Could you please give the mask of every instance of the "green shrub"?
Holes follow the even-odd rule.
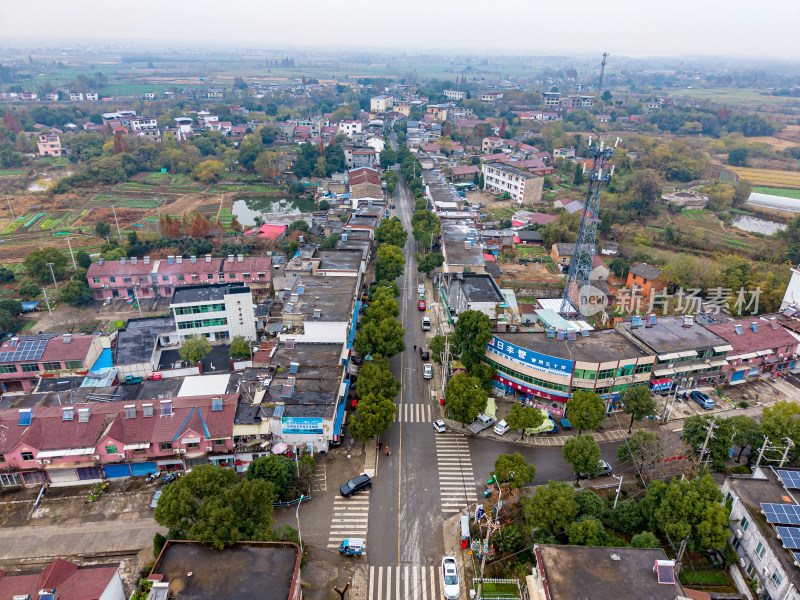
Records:
[[[729,471],[732,474],[737,474],[748,475],[752,473],[752,470],[746,465],[737,465],[730,468]]]
[[[154,546],[153,553],[154,557],[157,558],[167,541],[167,538],[163,535],[157,532],[154,534],[153,545]]]

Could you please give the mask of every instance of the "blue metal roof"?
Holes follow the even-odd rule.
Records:
[[[111,349],[103,349],[100,355],[90,370],[94,372],[101,371],[112,368],[113,366],[113,358]]]
[[[350,384],[350,380],[348,377],[345,381],[345,391],[344,396],[340,400],[336,415],[333,432],[333,436],[340,436],[343,420],[344,413],[347,402]]]

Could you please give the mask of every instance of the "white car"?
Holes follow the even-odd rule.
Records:
[[[433,427],[435,432],[438,433],[442,433],[446,432],[446,425],[444,421],[440,419],[438,419],[433,422]]]
[[[504,419],[495,425],[494,429],[494,433],[501,436],[508,432],[510,428]]]
[[[426,379],[432,379],[433,375],[433,369],[432,364],[428,363],[425,363],[423,369],[423,378]]]
[[[418,294],[424,294],[425,292],[425,288],[424,284],[418,284]]]
[[[457,599],[460,594],[460,586],[456,559],[452,556],[445,556],[442,560],[443,593],[446,598],[452,600]]]

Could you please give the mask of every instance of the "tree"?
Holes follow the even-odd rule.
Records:
[[[635,199],[633,206],[641,217],[654,213],[656,202],[661,198],[661,187],[658,174],[655,170],[648,169],[636,171],[632,183],[632,189],[634,193]]]
[[[192,171],[192,177],[204,183],[215,183],[219,181],[225,171],[225,166],[222,162],[215,160],[207,160],[198,164]]]
[[[614,509],[608,514],[608,523],[613,529],[629,535],[641,530],[644,523],[644,518],[640,504],[636,499],[631,498],[620,501]]]
[[[735,462],[740,462],[742,454],[747,447],[752,445],[762,438],[761,431],[761,425],[752,418],[745,415],[738,415],[727,419],[731,425],[734,432],[732,442],[732,446],[739,446],[739,452]]]
[[[405,245],[407,238],[407,233],[398,217],[393,217],[390,219],[384,220],[375,232],[375,237],[376,241],[382,244],[389,244],[401,248]]]
[[[441,364],[442,360],[442,354],[445,352],[446,338],[444,335],[436,334],[429,343],[429,348],[431,353],[431,357],[437,364]]]
[[[583,185],[584,181],[583,168],[583,164],[576,164],[574,169],[573,180],[573,185],[580,186],[578,185]]]
[[[26,300],[32,300],[38,297],[41,293],[41,287],[33,283],[28,282],[21,285],[18,289],[18,293],[20,297]]]
[[[605,417],[605,405],[601,396],[594,391],[586,390],[577,390],[569,400],[567,406],[567,415],[572,425],[578,428],[577,436],[580,436],[583,430],[593,429],[599,426],[603,421]]]
[[[320,249],[334,249],[341,238],[341,234],[334,233],[324,239],[320,244]]]
[[[459,355],[461,361],[468,370],[480,362],[486,352],[486,346],[492,338],[491,323],[488,316],[480,311],[468,310],[459,314],[452,341],[455,354]]]
[[[748,149],[744,147],[738,147],[730,150],[728,154],[728,164],[735,166],[746,166],[748,155]]]
[[[601,100],[605,102],[610,102],[612,98],[612,94],[609,90],[605,90],[601,96]]]
[[[714,433],[709,439],[706,449],[713,467],[717,470],[723,471],[726,463],[729,458],[732,446],[733,430],[731,423],[726,419],[716,419]],[[707,415],[696,415],[685,419],[681,435],[697,456],[699,460],[703,461],[705,457],[698,454],[703,447],[712,418]]]
[[[188,474],[163,489],[153,516],[160,525],[170,528],[169,537],[180,539],[192,539],[198,542],[212,544],[217,550],[237,541],[265,541],[271,538],[273,486],[264,480],[249,480],[238,483],[238,477],[234,470],[211,465],[202,465],[192,469]]]
[[[90,303],[93,299],[92,292],[88,285],[85,281],[70,281],[66,286],[60,289],[59,294],[60,300],[74,306],[84,306]]]
[[[328,201],[324,199],[321,199],[319,203],[319,210],[322,211],[327,211],[330,209],[330,205]]]
[[[607,503],[606,499],[601,497],[591,489],[583,489],[574,497],[579,507],[579,517],[593,517],[601,515],[607,508]]]
[[[728,527],[728,511],[724,505],[722,493],[709,474],[702,477],[686,480],[674,478],[668,483],[658,480],[651,482],[641,503],[642,513],[651,531],[663,533],[673,540],[683,539],[689,536],[689,549],[697,551],[704,551],[710,548],[723,549],[730,535]]]
[[[633,464],[639,472],[644,471],[655,464],[662,461],[664,454],[663,441],[659,432],[641,429],[634,433],[628,441],[628,442],[618,447],[617,454],[619,460],[625,462],[629,462]]]
[[[15,277],[14,272],[10,269],[3,266],[0,270],[0,283],[8,283],[14,281]]]
[[[635,548],[660,548],[661,545],[657,537],[651,531],[644,531],[631,537],[631,546]]]
[[[179,349],[179,354],[182,360],[187,361],[192,365],[194,365],[203,359],[211,350],[211,344],[205,336],[199,337],[190,337],[183,341]]]
[[[572,465],[573,470],[577,480],[582,474],[591,475],[597,471],[598,466],[600,459],[600,450],[599,446],[592,436],[587,434],[583,436],[571,438],[565,444],[562,451],[564,460]]]
[[[783,438],[790,438],[796,445],[800,440],[800,405],[793,402],[785,401],[778,401],[764,408],[760,423],[764,434],[768,438],[772,444],[783,445]]]
[[[355,386],[356,393],[359,398],[363,398],[370,394],[385,398],[392,399],[400,392],[401,384],[392,374],[388,360],[384,358],[378,358],[364,364],[360,369]]]
[[[309,229],[308,223],[304,220],[298,220],[291,223],[287,228],[286,234],[291,233],[295,231],[300,231],[304,233],[307,233]]]
[[[504,418],[511,429],[520,429],[524,437],[524,429],[534,428],[540,426],[544,420],[544,416],[539,408],[524,406],[515,403],[512,407],[510,413]]]
[[[57,249],[49,246],[39,250],[30,251],[23,262],[23,266],[27,275],[39,283],[46,284],[52,280],[53,274],[58,279],[62,279],[66,274],[66,270],[67,258]],[[52,275],[48,263],[52,263]]]
[[[463,423],[470,423],[486,408],[488,400],[487,394],[477,378],[461,373],[450,379],[447,385],[445,396],[447,411],[452,418]]]
[[[405,261],[400,247],[390,244],[383,244],[378,249],[375,270],[376,281],[393,281],[402,274]]]
[[[251,170],[255,167],[255,162],[262,149],[260,143],[246,139],[241,144],[237,157],[238,163],[247,170]]]
[[[96,235],[103,238],[107,237],[110,233],[110,227],[107,223],[100,221],[95,226],[94,230]]]
[[[513,454],[500,454],[494,464],[494,468],[492,474],[500,484],[507,483],[511,489],[519,489],[534,480],[536,470],[534,465],[528,465],[523,456],[517,452]]]
[[[603,546],[608,537],[603,525],[599,519],[595,518],[584,518],[569,524],[566,530],[567,537],[570,545],[597,546]]]
[[[363,324],[355,337],[354,346],[357,353],[364,355],[380,355],[388,358],[405,350],[404,335],[404,330],[401,324],[393,318],[378,320],[371,320]]]
[[[229,354],[232,359],[248,359],[251,355],[250,343],[242,336],[238,335],[233,337],[229,349]]]
[[[397,163],[397,152],[387,146],[385,149],[380,152],[380,158],[379,160],[381,167],[386,168]]]
[[[352,435],[363,442],[381,433],[390,427],[395,417],[396,407],[392,401],[383,397],[371,393],[360,399],[356,408],[356,415],[350,422],[349,427]]]
[[[623,412],[631,416],[628,433],[631,433],[633,424],[635,420],[640,420],[649,416],[653,415],[656,410],[657,406],[647,385],[634,385],[623,392],[622,396],[623,408]]]
[[[444,257],[441,253],[433,252],[424,255],[418,262],[418,266],[417,268],[418,272],[429,273],[435,269],[442,266],[444,261]]]
[[[532,497],[520,500],[525,523],[525,529],[528,534],[534,534],[538,537],[548,534],[554,536],[564,531],[570,523],[574,521],[577,516],[579,508],[572,488],[569,484],[564,482],[549,481],[545,486],[540,486]]]
[[[494,378],[497,372],[495,368],[487,364],[479,363],[472,368],[468,373],[469,375],[478,379],[487,394],[491,392]]]
[[[428,209],[417,211],[412,215],[412,229],[414,237],[423,247],[429,247],[434,243],[441,232],[437,217],[429,210]]]
[[[263,480],[272,484],[276,497],[281,498],[284,496],[287,486],[292,477],[294,469],[293,461],[285,457],[272,453],[268,455],[256,457],[249,465],[246,472],[246,479],[251,480],[258,479]]]
[[[75,253],[75,257],[77,265],[82,268],[88,269],[91,265],[92,262],[89,254],[82,250],[80,250]]]

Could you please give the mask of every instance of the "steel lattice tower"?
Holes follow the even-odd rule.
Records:
[[[609,169],[611,158],[615,151],[615,147],[607,146],[601,141],[600,145],[592,146],[590,137],[590,145],[587,151],[594,163],[592,169],[585,173],[589,183],[585,205],[562,298],[560,312],[561,316],[567,318],[591,314],[595,311],[584,306],[591,286],[590,278],[593,258],[596,253],[596,236],[599,219],[600,196],[603,184],[609,181],[613,172],[613,166]]]

